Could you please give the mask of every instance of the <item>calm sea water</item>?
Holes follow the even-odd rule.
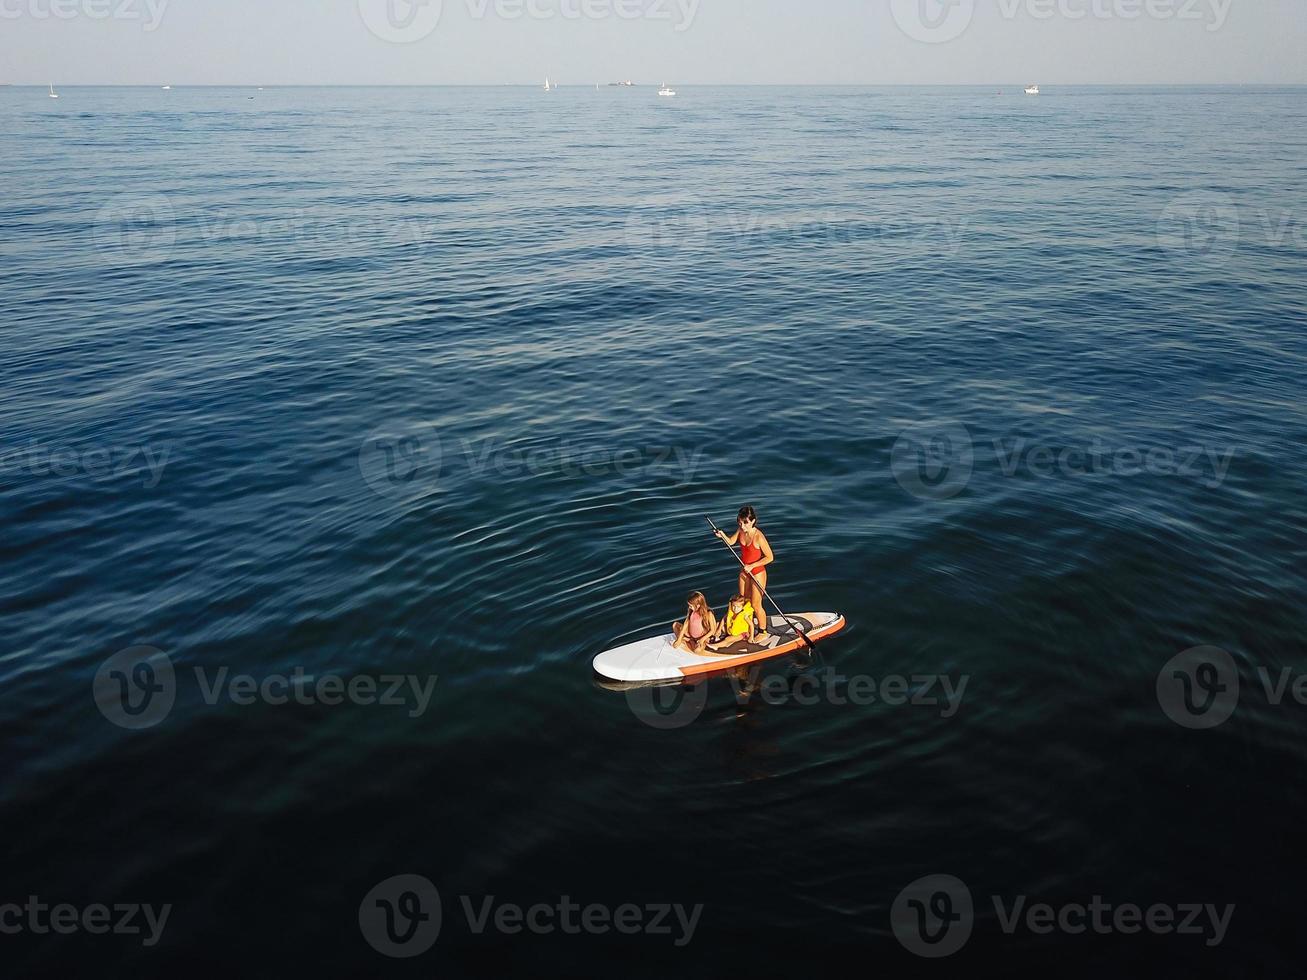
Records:
[[[1292,694],[1304,662],[1307,306],[1307,91],[1291,89],[1049,89],[1038,100],[998,89],[691,89],[668,101],[646,89],[63,89],[0,88],[0,392],[0,562],[1,901],[172,905],[158,945],[127,935],[3,936],[9,962],[43,975],[108,965],[110,972],[371,975],[405,966],[376,952],[359,906],[392,875],[423,875],[444,899],[439,941],[407,966],[417,976],[483,975],[564,965],[579,976],[788,972],[852,953],[880,972],[1127,969],[1224,976],[1282,972],[1302,957],[1298,894],[1307,710]],[[816,657],[773,664],[746,705],[726,679],[685,692],[611,692],[594,681],[593,655],[672,620],[690,588],[722,604],[735,584],[732,559],[706,532],[752,502],[777,551],[774,596],[790,610],[842,610],[851,627]],[[500,903],[703,904],[693,936],[476,933],[462,898]],[[1004,931],[1004,910],[1026,902],[1236,906],[1224,936]],[[891,926],[903,889],[927,875],[953,875],[974,903],[971,940],[940,965],[913,955]],[[363,688],[334,705],[324,679],[406,677],[395,704],[370,703]]]

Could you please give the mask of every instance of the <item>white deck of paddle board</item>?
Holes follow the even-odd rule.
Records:
[[[742,663],[756,662],[767,647],[776,648],[792,644],[797,638],[793,635],[784,636],[768,633],[765,644],[750,647],[748,652],[738,656],[702,656],[672,647],[673,634],[669,634],[640,641],[601,654],[593,660],[595,673],[614,681],[641,683],[684,679],[686,675],[683,668],[702,668],[707,664],[716,669],[727,669]],[[793,615],[812,624],[814,633],[841,619],[836,613],[804,613]],[[784,620],[773,615],[769,622],[774,629],[784,627]]]

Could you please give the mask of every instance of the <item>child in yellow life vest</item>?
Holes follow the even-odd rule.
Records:
[[[719,626],[713,643],[709,644],[708,650],[717,653],[744,642],[751,644],[755,641],[754,608],[743,595],[738,594],[732,598],[726,614]]]

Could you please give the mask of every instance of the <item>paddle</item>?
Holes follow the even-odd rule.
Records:
[[[744,570],[746,574],[767,601],[769,601],[779,614],[811,650],[815,653],[815,646],[798,623],[786,614],[759,583],[749,568],[731,546],[719,538]],[[706,519],[716,534],[721,532],[715,524],[710,517],[705,516]]]

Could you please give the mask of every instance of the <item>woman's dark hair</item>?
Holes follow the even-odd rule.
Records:
[[[747,505],[740,509],[737,520],[741,522],[746,521],[757,522],[757,515],[755,509],[751,506]]]

